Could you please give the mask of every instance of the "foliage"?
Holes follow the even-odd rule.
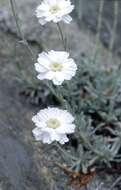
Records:
[[[69,105],[70,105],[68,109],[71,110],[74,115],[76,115],[76,122],[78,127],[75,136],[78,142],[77,155],[74,153],[77,158],[77,166],[75,162],[75,168],[82,169],[83,171],[87,171],[87,169],[95,165],[100,166],[101,163],[106,163],[110,168],[112,162],[120,162],[121,134],[121,106],[120,108],[121,102],[121,71],[120,67],[117,69],[102,69],[98,64],[90,62],[87,58],[81,58],[81,59],[78,65],[78,72],[75,78],[68,84],[63,85],[63,90],[61,89],[64,96]]]

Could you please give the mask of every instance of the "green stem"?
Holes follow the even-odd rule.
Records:
[[[71,109],[66,99],[64,99],[64,98],[61,92],[62,92],[62,91],[61,87],[58,87],[57,85],[56,89],[54,88],[51,82],[47,81],[46,80],[45,84],[50,90],[53,95],[54,95],[64,108],[71,112]]]
[[[54,96],[56,97],[59,102],[63,105],[64,101],[64,100],[63,96],[59,93],[58,94],[58,90],[56,91],[53,87],[51,83],[51,82],[46,81],[45,84],[49,89]]]
[[[25,38],[20,26],[19,22],[19,18],[17,13],[16,10],[16,5],[15,0],[10,0],[10,3],[13,15],[14,16],[16,25],[18,36],[20,36],[22,40],[21,43],[22,43],[26,46],[29,51],[31,55],[33,60],[36,60],[34,58],[34,54],[26,39]]]
[[[57,23],[57,27],[62,41],[63,46],[65,51],[67,50],[66,43],[66,41],[64,37],[63,32],[59,23]]]
[[[93,58],[93,62],[95,62],[97,57],[98,51],[98,47],[100,36],[102,21],[102,17],[104,5],[104,0],[100,0],[99,3],[99,9],[98,20],[97,29],[96,40],[94,50]]]
[[[115,0],[114,3],[114,20],[112,29],[111,38],[109,46],[109,58],[111,56],[112,59],[112,53],[115,41],[116,36],[116,32],[118,21],[118,16],[119,8],[119,4],[118,0]]]
[[[75,2],[76,12],[79,20],[83,19],[82,18],[82,10],[79,9],[81,9],[83,4],[82,5],[83,1],[82,3],[83,0],[76,0]]]

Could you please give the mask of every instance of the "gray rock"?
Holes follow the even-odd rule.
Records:
[[[96,32],[97,28],[97,22],[98,18],[99,8],[100,1],[98,0],[75,0],[73,1],[77,4],[77,8],[76,10],[77,16],[80,22],[80,26],[83,23],[86,27],[90,29],[94,32]],[[104,5],[102,26],[101,29],[101,34],[100,38],[106,47],[108,47],[110,42],[112,29],[114,20],[114,5],[115,1],[113,0],[104,0]],[[116,37],[114,45],[114,49],[117,54],[119,53],[120,55],[121,44],[121,40],[120,36],[121,30],[121,18],[120,20],[121,13],[120,9],[121,7],[121,3],[120,1],[116,1],[118,2],[118,23],[116,33]],[[81,13],[81,18],[80,16]]]
[[[39,3],[40,1],[33,2],[32,0],[28,0],[24,1],[23,0],[19,1],[15,1],[16,3],[16,11],[19,17],[19,22],[21,29],[22,32],[27,40],[29,40],[33,41],[36,39],[40,40],[41,32],[43,31],[43,27],[39,26],[41,25],[38,26],[38,21],[36,17],[35,16],[35,11],[36,7]],[[5,0],[5,1],[1,7],[0,10],[0,28],[4,30],[4,31],[8,31],[13,33],[19,36],[18,31],[16,27],[15,19],[13,16],[10,4],[10,2],[8,3],[9,2]],[[0,2],[1,4],[1,0]]]
[[[9,37],[0,31],[0,38],[4,40],[0,42],[0,50],[1,48],[0,57],[0,116],[0,186],[1,190],[40,190],[42,189],[49,190],[48,185],[43,177],[42,168],[38,171],[38,169],[35,157],[36,157],[37,151],[35,151],[34,143],[32,143],[33,139],[31,131],[33,127],[32,125],[31,118],[35,110],[30,106],[26,104],[26,107],[19,94],[20,88],[20,84],[17,79],[17,69],[13,57],[13,55],[15,59],[14,49],[17,41],[13,37]],[[24,48],[20,48],[18,53],[19,61],[22,55],[24,61],[23,64],[27,66],[26,60],[28,60],[30,64],[29,58],[25,59],[27,54]],[[16,54],[17,57],[17,51]]]

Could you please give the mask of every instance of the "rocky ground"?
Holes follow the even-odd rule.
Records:
[[[103,10],[101,27],[100,38],[103,43],[106,47],[109,47],[110,39],[112,34],[112,30],[114,22],[114,18],[117,13],[117,23],[116,32],[116,36],[113,49],[116,54],[121,55],[121,40],[120,36],[121,32],[121,18],[120,20],[121,14],[121,1],[119,0],[117,0],[118,6],[116,9],[118,10],[116,12],[115,9],[115,4],[116,0],[104,0],[104,6]],[[99,10],[100,0],[73,0],[75,4],[76,2],[77,4],[77,14],[79,22],[81,27],[84,25],[87,28],[96,33],[97,27],[98,16]]]
[[[73,190],[76,188],[68,187],[66,186],[64,173],[54,165],[54,159],[58,157],[60,161],[60,155],[55,148],[51,148],[35,142],[31,132],[34,126],[31,121],[32,115],[43,106],[41,104],[38,106],[30,103],[27,98],[20,95],[20,92],[23,90],[24,84],[22,79],[29,79],[34,76],[33,69],[34,58],[30,54],[26,46],[20,43],[20,39],[16,29],[14,20],[11,13],[10,5],[7,0],[0,0],[0,77],[0,190],[66,190]],[[34,15],[35,8],[39,1],[33,2],[33,0],[22,0],[17,2],[17,7],[21,20],[21,24],[22,30],[34,53],[35,57],[43,48],[52,49],[62,49],[62,46],[58,37],[58,33],[56,28],[53,24],[46,27],[41,27],[38,23]],[[74,20],[71,25],[67,26],[63,25],[63,30],[66,32],[68,41],[68,46],[73,57],[78,61],[81,54],[85,54],[91,57],[93,46],[94,48],[95,37],[87,30],[80,30],[76,22]],[[96,176],[93,181],[89,184],[87,188],[83,188],[84,190],[109,190],[115,179],[115,175],[102,174],[101,176]],[[99,62],[108,65],[112,62],[119,63],[120,59],[117,57],[113,56],[113,60],[109,58],[108,52],[101,44],[99,45],[100,53],[98,57]],[[18,66],[22,68],[22,72],[19,73]],[[113,190],[117,190],[117,188],[113,188]],[[100,188],[96,189],[96,188],[100,186]]]

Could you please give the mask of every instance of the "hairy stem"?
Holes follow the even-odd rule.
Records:
[[[59,23],[57,23],[57,27],[61,38],[64,49],[66,52],[67,47],[66,46],[66,40],[65,40],[63,32]]]
[[[96,40],[94,49],[93,58],[94,63],[95,62],[97,57],[98,51],[98,47],[100,36],[102,21],[102,17],[104,5],[104,0],[100,0],[99,3],[99,12],[98,16],[97,29]]]
[[[119,4],[118,0],[115,0],[114,3],[114,19],[112,31],[111,38],[109,46],[109,50],[112,52],[115,40],[116,35],[116,31],[118,22],[118,13],[119,9],[118,8]]]
[[[12,11],[15,21],[18,35],[18,37],[19,35],[22,40],[21,43],[22,43],[26,46],[29,51],[31,55],[33,60],[34,60],[34,54],[26,39],[25,38],[20,26],[20,23],[18,15],[16,9],[16,5],[15,0],[10,0],[10,3]]]

